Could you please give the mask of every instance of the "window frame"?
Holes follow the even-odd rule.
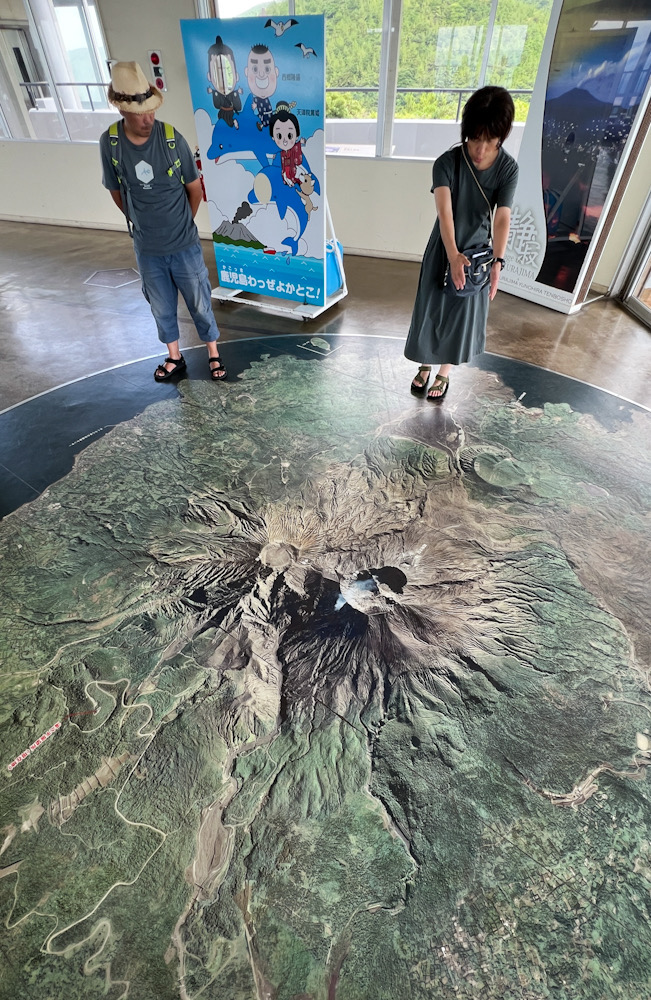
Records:
[[[404,0],[383,0],[381,52],[378,85],[378,104],[374,159],[396,158],[392,154],[396,101],[399,92],[398,79],[400,52],[400,35]],[[45,78],[53,100],[63,134],[63,141],[78,141],[71,138],[64,107],[55,84],[47,48],[44,44],[32,6],[33,0],[22,0],[33,42],[43,65]],[[491,7],[488,18],[477,87],[483,86],[488,71],[491,47],[500,0],[490,0]],[[87,23],[87,29],[91,44],[91,59],[97,67],[102,61],[95,36],[95,27],[88,18],[87,0],[71,0],[70,5],[83,9]],[[194,0],[196,18],[219,17],[219,0]],[[105,50],[100,11],[95,3],[95,11]],[[295,15],[295,0],[287,0],[289,16]],[[326,88],[326,92],[339,92],[340,88]],[[55,20],[54,3],[50,0],[50,4]],[[28,141],[53,141],[35,138]],[[459,95],[459,108],[463,95]]]
[[[108,79],[103,77],[104,67],[108,68],[108,59],[103,56],[107,51],[99,10],[96,3],[92,3],[95,19],[91,18],[88,0],[72,0],[62,5],[76,8],[82,15],[82,26],[93,70],[100,79],[82,84],[71,79],[60,84],[55,83],[56,76],[53,70],[53,59],[67,62],[68,56],[57,17],[55,4],[50,0],[21,0],[24,17],[14,22],[27,32],[29,44],[36,54],[41,65],[43,80],[31,83],[32,87],[45,86],[53,103],[52,113],[56,115],[61,136],[52,137],[36,136],[32,124],[27,125],[28,136],[15,136],[8,125],[6,141],[50,142],[55,141],[72,142],[99,141],[95,139],[73,139],[66,115],[67,110],[59,92],[60,87],[72,87],[74,94],[85,86],[91,105],[90,110],[82,108],[82,99],[76,100],[82,110],[92,113],[95,109],[90,91],[93,88],[108,88]],[[45,43],[41,23],[44,19],[51,20],[51,25],[58,47],[53,51]],[[7,123],[8,115],[2,110],[2,120]],[[12,73],[10,67],[4,67],[10,78]],[[10,24],[5,18],[3,25]]]

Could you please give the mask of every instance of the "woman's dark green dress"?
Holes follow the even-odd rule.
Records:
[[[484,351],[488,308],[488,286],[475,296],[455,298],[443,293],[442,284],[447,258],[437,219],[423,258],[411,324],[404,351],[407,358],[420,364],[461,364]],[[488,207],[462,155],[460,168],[455,229],[456,244],[459,250],[487,242],[489,237],[489,218]],[[474,172],[491,205],[511,207],[517,181],[518,163],[501,147],[497,159],[488,169]],[[456,152],[452,149],[442,154],[433,164],[433,188],[446,186],[453,190]]]

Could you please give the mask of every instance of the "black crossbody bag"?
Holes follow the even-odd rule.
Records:
[[[453,220],[456,215],[461,162],[462,153],[475,181],[488,205],[489,213],[489,242],[466,248],[461,251],[470,261],[470,265],[464,265],[465,283],[463,288],[457,289],[452,281],[449,261],[446,266],[443,281],[443,292],[452,297],[466,297],[478,294],[489,284],[491,269],[494,259],[492,244],[492,209],[484,191],[467,159],[464,148],[457,147],[455,154],[454,188],[452,194],[452,206]]]

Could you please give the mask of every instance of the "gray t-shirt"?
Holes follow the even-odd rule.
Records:
[[[455,235],[457,247],[461,249],[485,242],[489,236],[489,209],[485,197],[493,208],[511,207],[518,179],[518,166],[516,160],[501,147],[494,163],[486,169],[479,171],[469,167],[462,156],[460,161],[459,188],[457,199],[457,210],[454,221]],[[453,192],[455,175],[455,147],[440,155],[434,162],[432,192],[438,187],[449,187]],[[485,199],[478,186],[478,182],[484,192]],[[436,228],[440,225],[437,218]]]
[[[200,239],[194,222],[185,188],[180,179],[181,173],[186,184],[198,179],[198,172],[189,146],[180,133],[175,132],[176,150],[168,150],[163,122],[156,121],[150,138],[142,145],[133,144],[124,134],[123,120],[118,125],[118,155],[110,145],[108,131],[104,132],[99,140],[103,173],[102,182],[106,189],[123,193],[112,159],[112,152],[120,164],[121,177],[129,192],[129,214],[134,228],[134,247],[138,252],[162,256],[188,248]],[[179,158],[182,166],[169,176],[170,156],[172,161]]]

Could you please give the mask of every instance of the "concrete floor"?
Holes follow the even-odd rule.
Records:
[[[126,233],[4,222],[0,222],[0,332],[3,344],[0,377],[0,411],[60,385],[136,359],[161,356],[154,325],[140,288],[130,239]],[[613,301],[599,300],[570,317],[503,293],[498,295],[490,310],[487,350],[588,382],[646,407],[651,407],[651,333]],[[402,338],[406,336],[419,273],[416,263],[350,256],[345,261],[349,296],[308,326],[310,333],[370,333]],[[223,341],[301,331],[302,324],[244,306],[215,305]],[[116,278],[130,282],[113,288],[96,284],[95,272],[114,269],[129,272]],[[181,307],[182,348],[198,344],[191,319]],[[212,281],[217,282],[211,244],[203,242]]]

